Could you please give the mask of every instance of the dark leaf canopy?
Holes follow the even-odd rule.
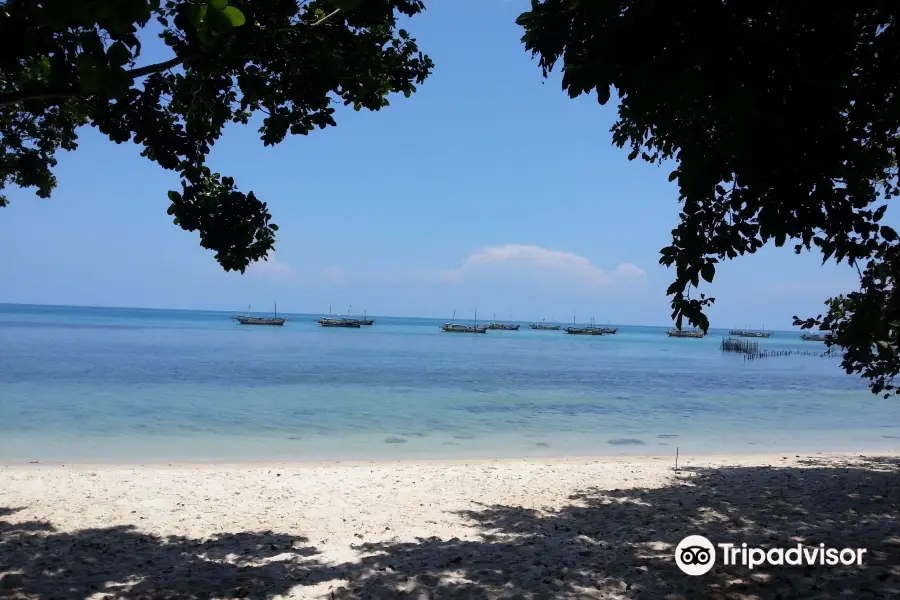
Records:
[[[564,89],[572,97],[595,92],[601,105],[618,95],[618,119],[611,131],[614,144],[630,149],[630,157],[657,163],[671,159],[676,166],[669,179],[678,183],[682,211],[670,245],[661,251],[661,264],[674,268],[675,280],[669,289],[675,323],[681,328],[684,318],[705,330],[710,326],[704,311],[715,299],[690,296],[691,288],[712,280],[722,261],[755,252],[765,244],[793,244],[796,252],[815,249],[827,260],[846,261],[860,270],[860,290],[828,301],[825,318],[795,321],[797,325],[831,332],[831,343],[844,347],[844,369],[869,377],[873,391],[894,390],[891,380],[899,371],[900,315],[894,282],[900,268],[897,232],[879,224],[888,200],[898,195],[896,161],[900,123],[900,3],[875,0],[822,4],[771,0],[701,0],[693,3],[658,0],[533,0],[531,10],[519,16],[524,45],[538,58],[545,75],[561,61]]]
[[[267,205],[253,194],[239,191],[233,180],[211,170],[205,159],[228,123],[247,123],[254,112],[265,114],[260,137],[265,145],[279,144],[289,134],[305,134],[334,124],[335,102],[370,111],[387,106],[390,93],[412,94],[431,72],[433,62],[418,50],[415,39],[396,25],[400,16],[413,16],[424,10],[421,0],[117,0],[7,0],[0,4],[0,206],[7,204],[2,189],[9,185],[35,189],[39,197],[49,197],[57,183],[53,173],[57,150],[75,150],[79,126],[92,125],[116,143],[132,141],[142,146],[142,155],[181,176],[182,190],[169,192],[169,213],[184,230],[199,232],[202,246],[212,250],[223,269],[244,271],[250,262],[265,258],[274,245],[276,226],[271,222]],[[155,27],[171,56],[153,64],[142,61],[142,40],[145,44],[149,25]]]

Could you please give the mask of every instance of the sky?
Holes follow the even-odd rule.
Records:
[[[279,230],[275,254],[241,274],[223,272],[210,252],[199,247],[199,237],[172,224],[165,192],[179,188],[177,176],[140,157],[137,144],[116,145],[89,128],[81,132],[78,151],[59,154],[58,187],[50,199],[39,199],[29,190],[11,190],[11,204],[0,212],[0,302],[162,308],[269,311],[277,300],[279,312],[308,313],[346,312],[399,316],[442,317],[472,315],[520,320],[571,320],[654,325],[671,325],[669,300],[664,293],[675,274],[659,264],[659,250],[668,244],[679,213],[676,185],[667,181],[670,168],[627,160],[628,151],[612,145],[609,129],[615,119],[615,104],[602,107],[592,98],[568,99],[557,76],[544,80],[537,62],[524,50],[514,18],[530,5],[526,0],[436,0],[405,26],[435,63],[434,73],[411,98],[391,97],[391,106],[378,112],[338,110],[336,127],[290,138],[275,148],[264,147],[254,126],[230,126],[209,157],[210,166],[268,203]],[[791,328],[792,315],[815,316],[828,296],[853,290],[857,275],[846,266],[824,265],[816,254],[796,255],[787,247],[772,248],[720,265],[715,282],[700,289],[718,299],[709,313],[713,327]],[[145,53],[147,63],[169,56]]]

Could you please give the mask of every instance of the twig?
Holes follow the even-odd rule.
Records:
[[[325,22],[340,12],[341,12],[341,8],[339,8],[326,15],[322,17],[317,21],[309,25],[309,27],[315,27]],[[295,25],[287,28],[283,28],[278,30],[280,32],[295,32],[299,31],[298,26],[304,24],[299,23]]]
[[[311,25],[313,27],[319,25],[340,12],[341,10],[342,9],[338,8]]]

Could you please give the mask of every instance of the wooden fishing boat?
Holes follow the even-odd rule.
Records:
[[[361,328],[361,322],[352,319],[338,318],[322,318],[318,321],[321,326],[326,327]]]
[[[475,333],[482,334],[486,333],[488,329],[488,325],[477,325],[477,309],[475,312],[475,318],[472,325],[466,325],[454,323],[455,315],[455,309],[451,320],[441,325],[440,329],[445,332],[466,333]]]
[[[755,338],[768,338],[771,336],[771,332],[766,332],[763,325],[763,330],[741,329],[733,329],[729,331],[729,335],[738,337]]]
[[[324,327],[351,328],[359,328],[364,324],[358,319],[338,316],[334,317],[328,316],[330,317],[323,317],[318,320],[319,324]],[[331,306],[329,306],[329,315],[331,315]]]
[[[447,322],[441,326],[441,330],[445,332],[470,333],[478,333],[482,334],[487,332],[489,326],[483,325],[480,326],[476,325],[466,325]]]
[[[533,330],[548,331],[552,330],[557,331],[562,327],[558,324],[548,324],[543,320],[539,323],[533,323],[529,324],[529,328]]]
[[[825,334],[801,334],[799,339],[806,341],[814,341],[821,342],[828,341],[829,336]]]
[[[491,323],[488,326],[489,329],[496,330],[501,330],[516,331],[521,327],[517,324],[492,323]]]
[[[274,310],[274,315],[271,317],[266,317],[250,316],[250,306],[248,306],[248,314],[244,315],[236,315],[231,318],[238,324],[243,325],[256,325],[279,326],[283,326],[287,319],[281,317],[277,317],[277,303],[275,303]]]
[[[666,331],[666,335],[670,337],[685,338],[701,338],[705,337],[705,333],[699,329],[687,330],[671,329]]]
[[[579,335],[604,335],[603,328],[596,327],[592,318],[590,326],[580,327],[576,326],[574,316],[573,318],[573,326],[565,328],[564,331],[566,334]]]
[[[244,325],[260,325],[283,326],[287,319],[278,317],[256,317],[245,315],[237,315],[232,318],[239,324]]]
[[[496,319],[488,324],[488,329],[495,330],[499,330],[516,331],[521,327],[517,324],[496,322]],[[496,317],[496,315],[493,316]]]
[[[603,331],[599,328],[595,327],[568,327],[564,330],[566,334],[579,335],[603,335]]]

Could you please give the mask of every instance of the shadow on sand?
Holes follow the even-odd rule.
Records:
[[[142,533],[132,526],[82,530],[72,533],[57,532],[50,523],[32,521],[13,524],[0,520],[0,573],[7,572],[0,580],[0,598],[81,599],[103,592],[109,598],[199,598],[237,597],[260,598],[286,592],[294,586],[308,584],[315,577],[333,578],[329,569],[309,559],[317,551],[305,545],[306,539],[271,533],[225,533],[203,541],[173,536],[162,538]],[[0,515],[14,513],[16,509],[0,509]]]
[[[333,581],[330,598],[597,598],[694,599],[900,598],[900,478],[896,459],[874,459],[831,467],[810,461],[801,468],[726,468],[683,471],[666,486],[654,489],[586,490],[572,497],[568,506],[544,513],[511,506],[481,506],[462,515],[481,533],[480,541],[421,539],[410,543],[362,544],[360,562],[335,565],[324,564],[304,539],[269,532],[225,534],[207,540],[150,537],[131,527],[60,533],[44,522],[0,523],[1,598],[85,598],[102,591],[110,598],[265,598],[280,595],[311,598],[309,585]],[[867,549],[863,566],[761,567],[755,569],[717,564],[707,575],[689,578],[673,564],[673,548],[684,536],[700,533],[714,541],[770,548],[806,544]],[[0,509],[0,517],[14,515],[15,509]]]

